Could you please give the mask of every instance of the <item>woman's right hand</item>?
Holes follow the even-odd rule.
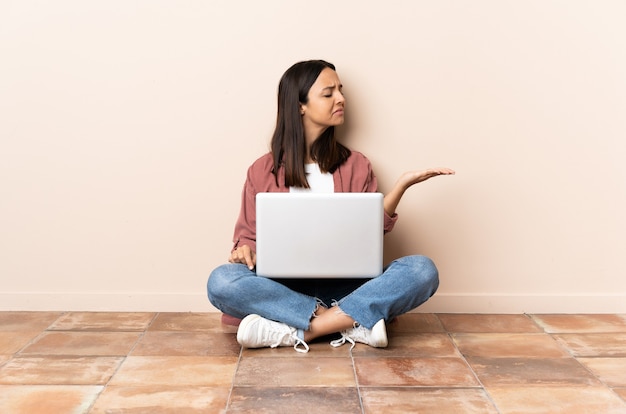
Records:
[[[228,261],[231,263],[239,263],[247,265],[250,270],[254,269],[256,262],[256,253],[247,245],[243,245],[233,250],[230,257]]]

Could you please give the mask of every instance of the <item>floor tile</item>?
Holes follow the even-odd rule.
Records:
[[[626,402],[626,388],[616,388],[612,390],[617,394],[617,395],[621,397],[624,402]]]
[[[415,388],[363,388],[361,392],[365,414],[377,414],[381,413],[390,414],[423,413],[452,414],[498,414],[496,410],[484,391],[480,389],[461,389],[457,388],[443,389]]]
[[[499,387],[491,388],[486,389],[502,414],[522,414],[535,413],[558,414],[593,414],[597,413],[608,414],[622,414],[626,412],[626,403],[620,399],[607,388],[597,387],[578,387],[572,388],[550,387]]]
[[[579,358],[580,362],[591,370],[601,380],[612,387],[626,387],[626,358]]]
[[[216,386],[221,387],[231,385],[237,364],[237,358],[220,356],[216,357],[209,356],[205,357],[199,356],[173,356],[169,357],[129,356],[124,362],[109,384],[112,385],[123,386],[158,385],[181,386],[189,385],[198,386]]]
[[[524,386],[531,385],[554,386],[600,386],[599,381],[585,369],[582,365],[572,358],[553,358],[549,359],[539,358],[502,358],[468,357],[468,361],[482,383],[486,386]]]
[[[554,315],[531,315],[534,320],[548,333],[608,333],[619,332],[626,333],[626,316],[622,315],[608,314],[558,314]]]
[[[62,312],[0,312],[0,331],[41,331],[47,328],[62,315]]]
[[[357,344],[352,351],[353,356],[365,357],[397,357],[401,356],[406,357],[461,357],[449,336],[444,333],[423,334],[417,334],[397,336],[389,336],[389,346],[385,348],[374,348],[364,344]],[[349,343],[344,346],[349,346]]]
[[[145,330],[154,318],[155,313],[129,313],[107,312],[69,312],[61,317],[47,329],[52,330],[64,330],[101,331],[141,331]]]
[[[247,413],[252,414],[278,414],[309,413],[358,414],[362,413],[356,388],[340,387],[288,387],[272,388],[234,387],[231,398],[228,413],[237,414]]]
[[[0,386],[0,412],[15,414],[28,414],[32,413],[43,414],[53,414],[86,413],[93,402],[102,390],[102,386],[65,386],[45,385],[23,386],[12,386]]]
[[[349,358],[315,358],[310,354],[305,354],[309,356],[304,358],[296,356],[277,358],[257,358],[245,357],[241,359],[234,382],[234,386],[280,387],[287,386],[298,386],[355,387],[356,383],[352,363]]]
[[[221,322],[221,314],[213,312],[213,313],[159,313],[149,328],[149,331],[176,331],[199,332],[223,332],[224,327]]]
[[[118,356],[127,355],[142,334],[138,332],[48,332],[43,335],[34,343],[23,350],[20,355],[69,355],[82,356],[86,355],[97,356]]]
[[[555,334],[553,335],[559,344],[570,351],[574,356],[589,357],[626,357],[626,333],[611,333],[609,334]]]
[[[557,358],[570,356],[552,337],[546,334],[490,333],[484,334],[454,334],[453,338],[460,352],[465,356],[478,356],[495,358],[502,357],[533,358]]]
[[[460,387],[471,387],[479,385],[469,368],[461,358],[355,358],[355,364],[359,386],[414,386],[447,387],[451,386]]]
[[[61,357],[16,357],[0,369],[0,384],[61,385],[104,385],[113,375],[124,358],[118,357],[75,357],[71,358]]]
[[[626,315],[520,315],[406,314],[387,324],[389,346],[380,350],[361,344],[330,347],[330,337],[311,342],[309,354],[296,353],[291,347],[243,349],[237,344],[235,332],[224,325],[220,313],[79,312],[0,312],[0,413],[86,413],[93,403],[92,413],[148,412],[152,413],[268,413],[295,412],[382,413],[410,412],[463,413],[626,413],[626,335]]]
[[[536,325],[531,318],[526,315],[508,314],[437,314],[447,332],[464,333],[526,333],[543,332],[541,328]]]
[[[174,332],[157,331],[153,332],[146,332],[132,352],[132,355],[139,356],[238,356],[242,349],[236,340],[236,336],[232,334],[216,333],[182,332]]]
[[[261,358],[268,357],[288,357],[311,358],[318,358],[327,357],[340,358],[338,357],[350,358],[350,344],[339,347],[333,347],[329,345],[330,339],[326,340],[317,340],[308,344],[310,348],[309,353],[298,353],[291,346],[272,348],[242,349],[242,355],[245,357]]]
[[[435,314],[421,313],[408,313],[398,317],[393,321],[387,324],[387,331],[392,334],[405,333],[440,333],[444,332],[443,326]]]
[[[0,335],[0,354],[12,354],[17,352],[34,340],[37,336],[41,334],[41,331],[3,331]]]
[[[135,413],[158,414],[185,414],[224,413],[227,404],[230,387],[206,387],[148,386],[130,387],[108,386],[103,393],[99,396],[89,414]]]

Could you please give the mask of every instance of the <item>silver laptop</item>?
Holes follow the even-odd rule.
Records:
[[[382,272],[383,260],[383,226],[384,222],[383,195],[379,193],[258,193],[256,199],[257,275],[275,278],[302,278],[306,277],[325,278],[367,278],[379,276]]]

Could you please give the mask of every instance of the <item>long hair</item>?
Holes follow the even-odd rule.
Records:
[[[308,92],[324,68],[335,70],[334,64],[321,60],[311,60],[296,63],[283,74],[278,87],[278,103],[276,127],[271,142],[271,149],[273,157],[273,171],[277,185],[291,186],[309,188],[304,167],[306,152],[306,145],[303,124],[300,111],[300,105],[308,103]],[[324,131],[320,137],[315,141],[310,150],[310,157],[319,164],[320,171],[332,173],[350,156],[350,149],[335,141],[335,129],[332,125]],[[285,183],[278,183],[278,170],[282,166],[285,172]]]

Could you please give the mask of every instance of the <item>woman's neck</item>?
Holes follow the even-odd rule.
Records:
[[[314,161],[311,157],[311,148],[316,140],[325,132],[327,128],[323,128],[317,127],[313,132],[313,128],[305,128],[305,138],[306,148],[305,163],[314,163]]]
[[[310,154],[310,146],[307,146],[306,152],[304,160],[305,165],[306,164],[310,164],[315,162],[312,158]]]

